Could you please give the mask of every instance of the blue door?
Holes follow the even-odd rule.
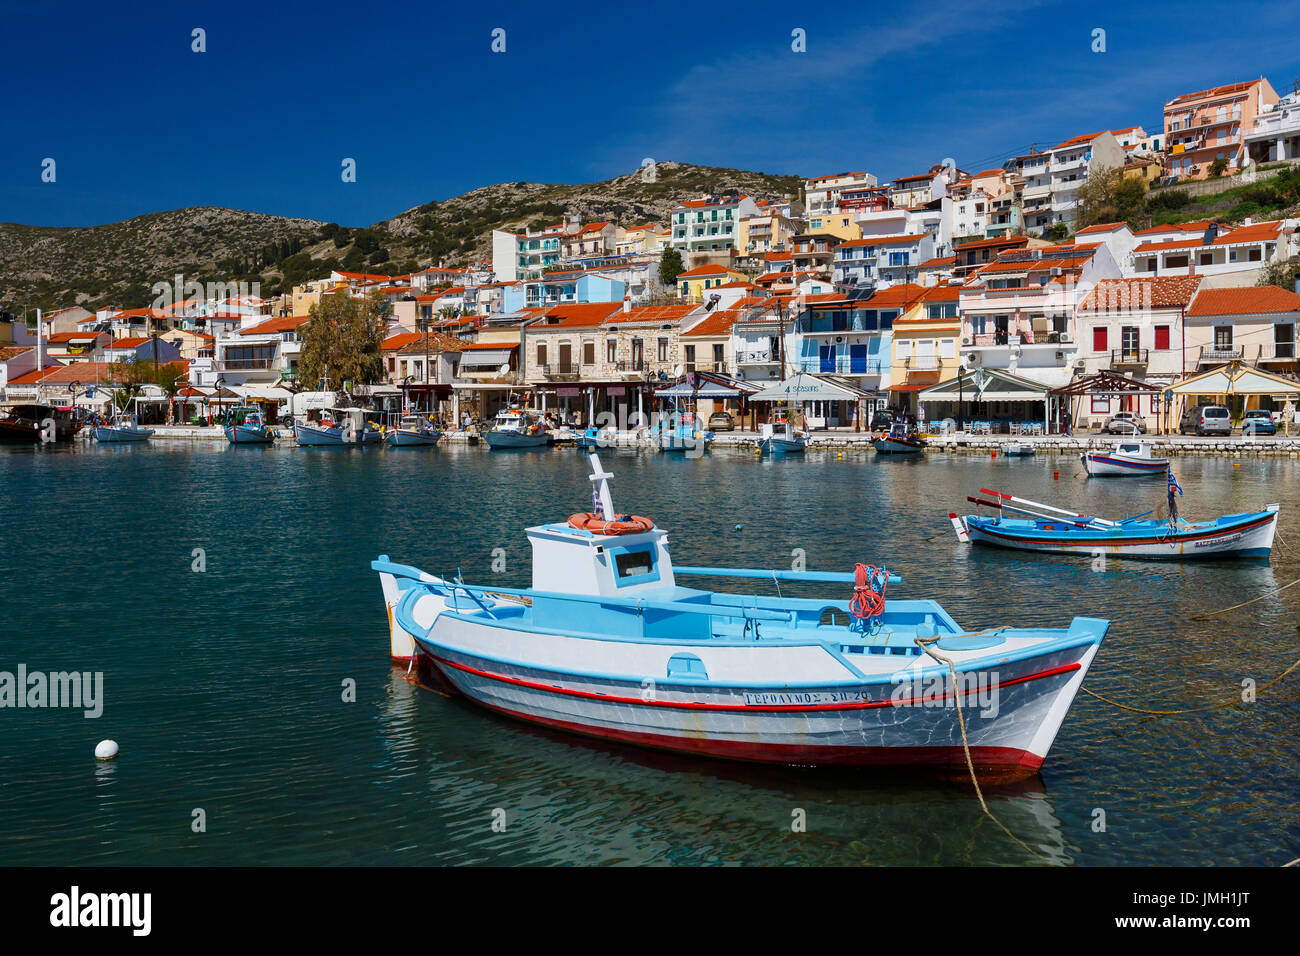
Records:
[[[866,344],[854,344],[850,346],[850,372],[853,374],[866,374],[868,369],[868,348]]]
[[[836,345],[820,345],[820,372],[825,373],[834,373],[836,370]]]

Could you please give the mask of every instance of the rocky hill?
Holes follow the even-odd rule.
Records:
[[[111,224],[84,228],[52,228],[0,223],[0,307],[16,312],[28,305],[52,309],[71,305],[139,307],[152,300],[151,286],[183,272],[187,279],[259,282],[264,296],[333,268],[401,274],[430,264],[461,265],[490,256],[490,230],[545,226],[572,215],[585,221],[609,220],[626,226],[648,221],[665,223],[677,200],[706,192],[737,191],[769,200],[799,195],[800,177],[666,162],[658,164],[651,178],[639,170],[602,182],[568,185],[515,182],[482,187],[460,196],[418,206],[365,229],[214,207],[197,207],[146,215]]]

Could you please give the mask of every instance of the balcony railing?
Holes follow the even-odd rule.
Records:
[[[213,368],[217,371],[241,371],[264,370],[272,368],[274,363],[274,359],[235,359],[231,360],[218,360],[213,363]]]
[[[878,359],[857,359],[847,356],[839,356],[834,360],[825,360],[818,357],[805,357],[794,361],[795,370],[810,373],[858,375],[881,374],[886,370],[886,363]]]
[[[620,372],[640,372],[645,371],[648,367],[648,363],[643,359],[639,360],[622,360],[615,363],[615,369]]]
[[[737,363],[740,365],[770,364],[776,361],[771,352],[767,351],[749,351],[737,353]]]
[[[1110,359],[1112,367],[1120,365],[1148,365],[1149,350],[1141,348],[1128,348],[1126,349],[1113,349],[1110,353]]]
[[[1226,362],[1242,358],[1243,351],[1240,346],[1203,346],[1200,351],[1200,362]]]
[[[932,371],[940,369],[940,363],[938,358],[934,356],[910,356],[905,359],[903,364],[906,369],[916,371]]]

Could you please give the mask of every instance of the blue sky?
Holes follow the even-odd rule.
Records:
[[[951,157],[968,170],[987,168],[1016,153],[1096,129],[1160,125],[1162,103],[1178,93],[1264,75],[1283,93],[1300,71],[1300,6],[1189,1],[1171,8],[1112,2],[891,3],[692,5],[658,3],[576,7],[552,4],[312,3],[175,3],[15,5],[0,1],[4,147],[0,152],[0,220],[45,225],[90,225],[183,206],[212,204],[364,226],[424,202],[500,181],[589,182],[631,171],[646,157],[809,176],[864,168],[885,181]],[[357,182],[341,182],[341,162],[350,156],[357,162]],[[791,30],[806,30],[807,53],[791,52]],[[205,29],[207,52],[191,52],[191,30]],[[506,53],[491,52],[491,31],[506,30]],[[1106,53],[1092,53],[1093,29],[1106,30]],[[55,159],[56,182],[41,182],[42,160]]]

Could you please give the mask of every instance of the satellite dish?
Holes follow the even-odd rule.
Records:
[[[675,365],[673,371],[674,377],[681,377],[683,373],[683,367],[679,364]]]
[[[508,363],[504,363],[499,368],[499,372],[501,375],[505,375],[509,373],[510,368]]]

